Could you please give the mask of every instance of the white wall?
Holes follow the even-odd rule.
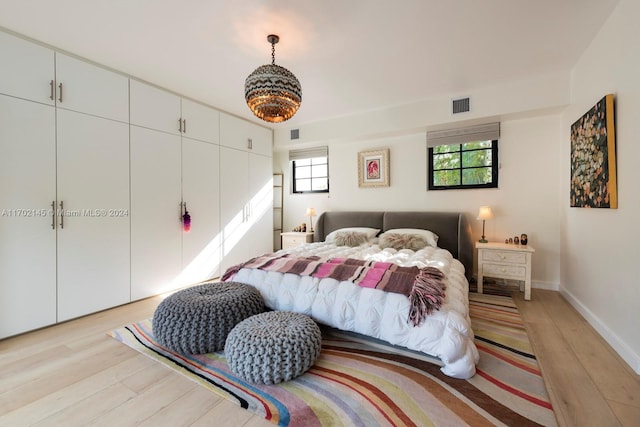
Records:
[[[636,0],[622,0],[573,70],[571,82],[571,105],[563,115],[561,198],[561,275],[562,291],[573,304],[635,370],[640,374],[640,286],[637,247],[640,236],[637,219],[640,212],[640,168],[638,164],[640,157],[640,144],[637,139],[640,132],[640,52],[637,41],[640,37],[640,31],[637,19],[640,15],[640,3]],[[585,209],[569,207],[569,159],[570,151],[569,126],[607,93],[615,93],[618,187],[618,209]]]
[[[524,233],[529,235],[531,245],[536,248],[532,277],[535,286],[557,289],[560,281],[559,250],[559,168],[561,124],[560,116],[556,115],[502,121],[499,157],[501,164],[498,189],[427,191],[427,153],[425,133],[377,139],[329,143],[330,194],[293,194],[286,187],[284,202],[284,229],[289,230],[303,221],[309,222],[304,213],[307,207],[314,206],[318,214],[327,210],[412,210],[461,211],[466,213],[477,241],[482,233],[481,222],[475,220],[479,206],[488,204],[493,207],[495,218],[487,222],[485,233],[489,240],[498,241]],[[357,157],[359,151],[379,148],[390,148],[390,186],[383,188],[358,188]],[[291,177],[287,150],[275,154],[274,170],[283,172],[285,181],[289,184]]]
[[[465,211],[472,225],[475,239],[481,235],[481,222],[474,221],[479,205],[493,205],[497,217],[487,223],[486,234],[491,241],[526,232],[536,250],[533,263],[533,284],[540,287],[559,288],[567,298],[631,366],[640,374],[640,284],[635,247],[640,239],[637,221],[640,211],[640,170],[638,166],[640,125],[640,54],[638,49],[640,4],[637,0],[622,0],[569,75],[542,76],[522,82],[507,82],[502,87],[484,88],[470,92],[473,110],[465,119],[472,121],[498,120],[502,122],[500,188],[491,190],[426,191],[425,129],[449,127],[456,122],[446,111],[451,96],[302,126],[297,146],[329,145],[330,155],[330,195],[285,195],[285,230],[303,222],[305,208],[313,205],[319,213],[325,210],[370,209]],[[569,207],[570,143],[569,126],[608,92],[616,95],[617,167],[619,209],[582,209]],[[358,189],[356,175],[357,151],[387,147],[391,149],[391,187],[379,189]],[[274,167],[283,171],[288,183],[290,174],[286,150],[297,147],[288,139],[289,129],[282,127],[275,131],[276,154]]]

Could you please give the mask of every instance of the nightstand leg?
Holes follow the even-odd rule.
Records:
[[[527,278],[526,282],[525,280],[524,291],[524,299],[526,300],[530,300],[531,298],[531,279],[529,278]]]
[[[483,292],[483,275],[482,271],[479,271],[478,273],[477,286],[477,292],[480,294],[484,293]]]

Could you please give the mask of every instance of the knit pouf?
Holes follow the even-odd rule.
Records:
[[[266,384],[274,384],[295,378],[303,374],[314,364],[320,353],[321,347],[321,332],[319,327],[309,316],[297,313],[280,311],[272,311],[259,314],[242,321],[232,330],[227,339],[225,347],[225,354],[226,360],[232,372],[240,377],[253,383]]]
[[[171,295],[161,302],[155,311],[152,324],[153,332],[156,342],[165,347],[175,352],[185,354],[199,354],[219,351],[223,349],[229,332],[240,322],[249,317],[264,311],[264,301],[258,290],[250,285],[233,282],[221,282],[204,284],[181,290]]]

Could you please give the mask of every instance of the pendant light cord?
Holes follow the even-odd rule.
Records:
[[[275,42],[270,43],[272,44],[272,65],[275,65]]]

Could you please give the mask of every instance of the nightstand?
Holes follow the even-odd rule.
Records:
[[[281,232],[282,242],[282,249],[287,249],[307,243],[313,242],[313,238],[314,234],[313,232]]]
[[[483,293],[483,276],[498,278],[517,280],[525,282],[519,289],[524,290],[524,300],[531,300],[531,280],[532,254],[536,251],[531,245],[522,245],[498,243],[484,243],[476,242],[476,247],[478,250],[478,293]]]

